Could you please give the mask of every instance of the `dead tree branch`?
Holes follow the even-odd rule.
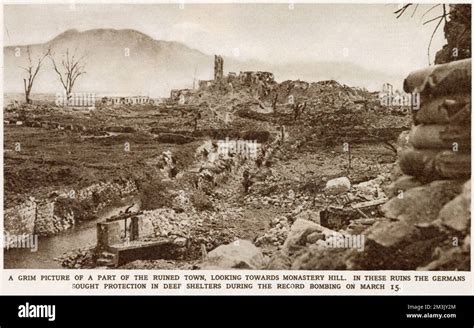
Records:
[[[446,8],[446,4],[436,4],[424,12],[420,20],[421,20],[430,12],[437,7],[442,6],[442,13],[434,18],[424,21],[423,26],[432,22],[437,21],[437,23],[431,35],[427,50],[428,64],[431,65],[430,56],[430,50],[433,39],[442,22],[447,23],[447,17],[450,15]],[[395,11],[396,17],[397,19],[401,17],[412,4],[406,4],[401,8]],[[416,5],[411,17],[413,17],[419,5]]]
[[[26,67],[21,67],[26,73],[26,78],[23,78],[24,89],[25,95],[25,100],[27,104],[31,103],[30,95],[35,80],[40,70],[44,60],[50,53],[50,49],[47,49],[37,60],[35,64],[33,60],[30,47],[28,46],[26,51],[27,53],[27,62]]]
[[[56,72],[63,87],[66,95],[67,100],[69,101],[72,95],[72,91],[76,81],[78,77],[86,73],[85,69],[85,65],[83,64],[85,56],[77,57],[75,53],[71,54],[67,48],[65,54],[63,54],[60,65],[58,65],[56,59],[54,58],[54,54],[50,53],[49,57],[52,63],[54,71]]]

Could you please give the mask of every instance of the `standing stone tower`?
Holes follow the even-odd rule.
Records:
[[[215,55],[214,72],[214,81],[218,81],[222,80],[223,76],[223,59],[221,56]]]

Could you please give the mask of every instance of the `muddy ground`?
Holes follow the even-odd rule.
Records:
[[[100,181],[130,179],[135,180],[147,210],[171,206],[172,199],[180,189],[191,195],[195,192],[201,199],[192,198],[193,212],[204,218],[221,214],[219,222],[205,220],[198,234],[207,235],[207,252],[224,243],[240,238],[255,241],[271,229],[274,219],[302,209],[319,211],[335,202],[334,198],[324,196],[323,189],[328,180],[342,176],[348,177],[352,183],[367,181],[381,175],[388,177],[396,159],[394,149],[399,133],[409,127],[410,116],[380,110],[368,112],[359,107],[355,112],[342,111],[327,104],[322,111],[311,107],[295,119],[290,106],[280,104],[277,112],[260,110],[251,102],[238,102],[233,100],[226,110],[232,113],[231,119],[224,119],[206,106],[186,105],[99,107],[90,110],[63,108],[45,105],[29,106],[5,112],[4,144],[5,148],[5,207],[10,207],[31,196],[41,199],[58,190],[78,189]],[[263,166],[254,159],[248,160],[227,176],[224,183],[217,183],[203,192],[190,189],[187,178],[163,178],[164,163],[158,159],[166,151],[171,151],[177,171],[184,175],[197,169],[196,150],[205,142],[237,137],[260,136],[264,132],[269,135],[262,144],[273,148],[272,155]],[[130,263],[124,267],[191,267],[199,258],[197,253],[180,261],[141,261]],[[251,186],[248,192],[244,191],[242,173],[245,168],[251,172]],[[265,255],[271,256],[278,248],[278,243],[263,246]],[[194,114],[198,109],[202,114],[196,123]]]

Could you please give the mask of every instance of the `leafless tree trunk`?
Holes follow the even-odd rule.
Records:
[[[50,53],[49,49],[38,59],[36,64],[34,63],[31,55],[31,51],[28,45],[27,50],[28,61],[26,67],[21,67],[26,71],[27,75],[26,78],[23,78],[25,95],[25,100],[27,104],[30,104],[31,102],[30,96],[34,81],[41,67],[44,60]]]
[[[84,60],[84,56],[77,58],[75,54],[70,54],[69,49],[66,49],[66,53],[64,54],[62,59],[60,65],[57,64],[53,54],[51,52],[49,56],[53,65],[54,70],[57,74],[66,94],[67,103],[69,103],[72,96],[72,90],[76,81],[78,77],[86,73],[84,69],[85,69],[83,62]]]

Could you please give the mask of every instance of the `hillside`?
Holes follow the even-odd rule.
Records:
[[[133,30],[95,29],[81,32],[76,30],[68,30],[46,43],[31,45],[32,57],[36,58],[47,48],[52,48],[58,61],[66,49],[85,56],[87,74],[77,80],[75,92],[146,94],[152,96],[168,96],[170,89],[192,87],[194,79],[211,79],[213,74],[213,54],[206,54],[178,42],[156,40],[140,32]],[[260,70],[273,72],[277,80],[299,79],[309,81],[317,81],[331,79],[350,85],[378,89],[384,82],[399,80],[380,72],[370,71],[355,65],[343,62],[318,62],[316,57],[314,62],[284,64],[276,66],[257,61],[242,61],[235,58],[225,58],[224,71]],[[5,79],[5,92],[23,92],[22,67],[25,63],[26,56],[15,56],[15,49],[19,48],[22,54],[26,54],[26,45],[4,47]],[[61,86],[52,69],[50,61],[46,61],[44,68],[39,75],[33,89],[33,93],[54,93],[61,92]]]

